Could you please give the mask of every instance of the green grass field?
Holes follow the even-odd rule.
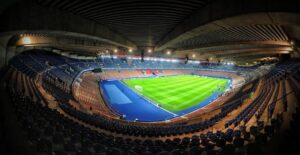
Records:
[[[229,80],[225,79],[217,78],[196,76],[190,75],[181,75],[177,76],[173,76],[154,78],[143,78],[129,79],[123,80],[123,82],[140,94],[153,101],[158,104],[165,109],[172,112],[176,112],[181,111],[194,106],[198,104],[203,101],[217,91],[223,91],[227,88],[225,86]]]

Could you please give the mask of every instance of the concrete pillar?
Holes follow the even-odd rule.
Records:
[[[0,68],[5,65],[5,56],[6,50],[4,46],[2,45],[0,45]]]
[[[14,46],[10,47],[7,47],[6,50],[6,56],[5,61],[7,65],[8,63],[8,62],[12,57],[16,55],[16,47]]]
[[[297,48],[297,50],[295,50],[291,53],[291,57],[294,58],[300,58],[300,48]]]
[[[11,38],[7,36],[8,37],[0,37],[0,68],[4,66],[6,63],[6,59],[7,51],[6,47],[9,39]]]

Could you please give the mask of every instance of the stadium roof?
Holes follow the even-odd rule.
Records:
[[[299,37],[299,8],[295,1],[289,0],[285,1],[251,0],[238,1],[234,0],[127,0],[39,0],[14,0],[10,5],[2,6],[1,10],[4,10],[1,17],[2,21],[6,21],[1,27],[0,32],[15,32],[14,35],[19,33],[40,34],[51,34],[55,36],[62,35],[81,40],[96,40],[101,42],[101,46],[106,47],[116,46],[126,49],[151,49],[161,54],[170,49],[174,54],[180,57],[195,55],[199,58],[205,59],[212,57],[223,59],[235,59],[240,60],[272,56],[278,57],[282,54],[289,54],[298,55],[298,50],[297,46]]]
[[[87,18],[107,26],[116,31],[122,34],[139,46],[154,46],[158,41],[177,25],[194,12],[207,4],[210,0],[190,0],[186,1],[178,0],[120,0],[117,1],[113,0],[108,1],[106,0],[87,0],[81,1],[67,0],[63,1],[57,0],[50,0],[46,1],[42,0],[37,0],[37,3],[43,6],[50,7],[70,12],[77,15]]]

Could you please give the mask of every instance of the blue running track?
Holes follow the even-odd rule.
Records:
[[[128,120],[133,121],[137,119],[140,121],[163,121],[171,118],[175,116],[174,115],[154,105],[146,100],[142,97],[137,94],[132,90],[119,81],[117,80],[104,80],[106,81],[101,81],[101,88],[103,91],[103,96],[106,101],[113,110],[122,115],[126,115],[125,119]]]

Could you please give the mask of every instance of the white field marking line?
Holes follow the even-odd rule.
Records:
[[[160,109],[161,109],[171,114],[175,117],[179,116],[178,115],[161,107],[160,108],[157,104],[153,104],[157,102],[151,100],[151,99],[148,98],[144,95],[132,88],[128,86],[122,82],[121,83],[133,91],[141,97],[146,100],[151,104],[152,104]]]
[[[161,107],[154,103],[156,103],[156,102],[151,100],[151,99],[148,98],[144,95],[132,88],[121,81],[119,82],[122,84],[133,91],[138,95],[149,102],[151,104],[152,104],[158,108],[163,110],[166,111],[166,112],[171,114],[175,117],[179,116],[178,115]]]
[[[180,97],[176,97],[181,95],[171,96],[168,95],[168,94],[182,90],[189,88],[194,88],[195,86],[202,85],[204,83],[206,83],[212,81],[212,79],[207,79],[209,80],[205,80],[197,82],[197,80],[188,81],[190,82],[188,83],[183,83],[187,85],[185,86],[183,86],[179,88],[175,89],[167,89],[170,88],[174,88],[173,86],[171,87],[166,87],[168,88],[164,87],[163,89],[159,89],[165,92],[162,94],[153,95],[154,97],[158,97],[158,96],[162,97],[169,98],[169,99],[174,98],[174,100],[176,100]],[[184,85],[181,83],[182,84],[178,83],[180,84],[176,84],[176,86],[180,85]],[[190,83],[194,83],[195,84],[190,84]],[[155,89],[156,91],[157,89],[157,88]],[[193,91],[193,89],[190,90]],[[148,88],[147,91],[149,90]],[[153,89],[149,89],[152,90],[153,90]],[[168,91],[165,90],[170,90]],[[157,87],[159,88],[159,86]]]
[[[178,83],[182,81],[186,81],[186,83],[191,82],[188,80],[192,80],[196,78],[193,77],[189,77],[187,80],[187,78],[179,80],[173,80],[169,82],[165,82],[161,81],[160,82],[165,84],[159,85],[161,86],[170,85],[174,83]],[[155,84],[143,84],[143,87],[154,86],[157,86],[157,83],[153,83]],[[139,85],[141,83],[136,83],[136,85]],[[132,83],[135,84],[135,82]],[[150,79],[153,80],[155,79]],[[148,87],[150,88],[152,87]]]
[[[178,98],[182,98],[187,96],[191,96],[190,95],[195,93],[202,89],[210,87],[213,85],[215,85],[215,84],[220,82],[218,81],[214,81],[216,82],[213,82],[202,87],[199,87],[199,89],[194,89],[196,90],[192,92],[194,93],[186,93],[183,95],[178,96]],[[192,101],[196,99],[194,98],[197,98],[204,95],[208,93],[212,93],[210,91],[216,88],[214,87],[210,89],[208,89],[210,90],[203,93],[202,92],[200,96],[199,95],[195,95],[192,99],[190,99],[186,102],[181,103],[180,105],[183,105],[189,101]],[[172,100],[172,99],[168,101],[166,102],[168,103],[176,101],[174,100],[176,99]]]
[[[189,100],[178,105],[175,107],[179,107],[187,104],[190,102],[198,99],[198,97],[201,97],[207,94],[208,92],[209,94],[211,90],[216,89],[214,88],[210,88],[212,89],[208,89],[210,90],[203,93],[199,96],[196,96],[191,99],[189,99]],[[203,88],[205,88],[204,86]]]

